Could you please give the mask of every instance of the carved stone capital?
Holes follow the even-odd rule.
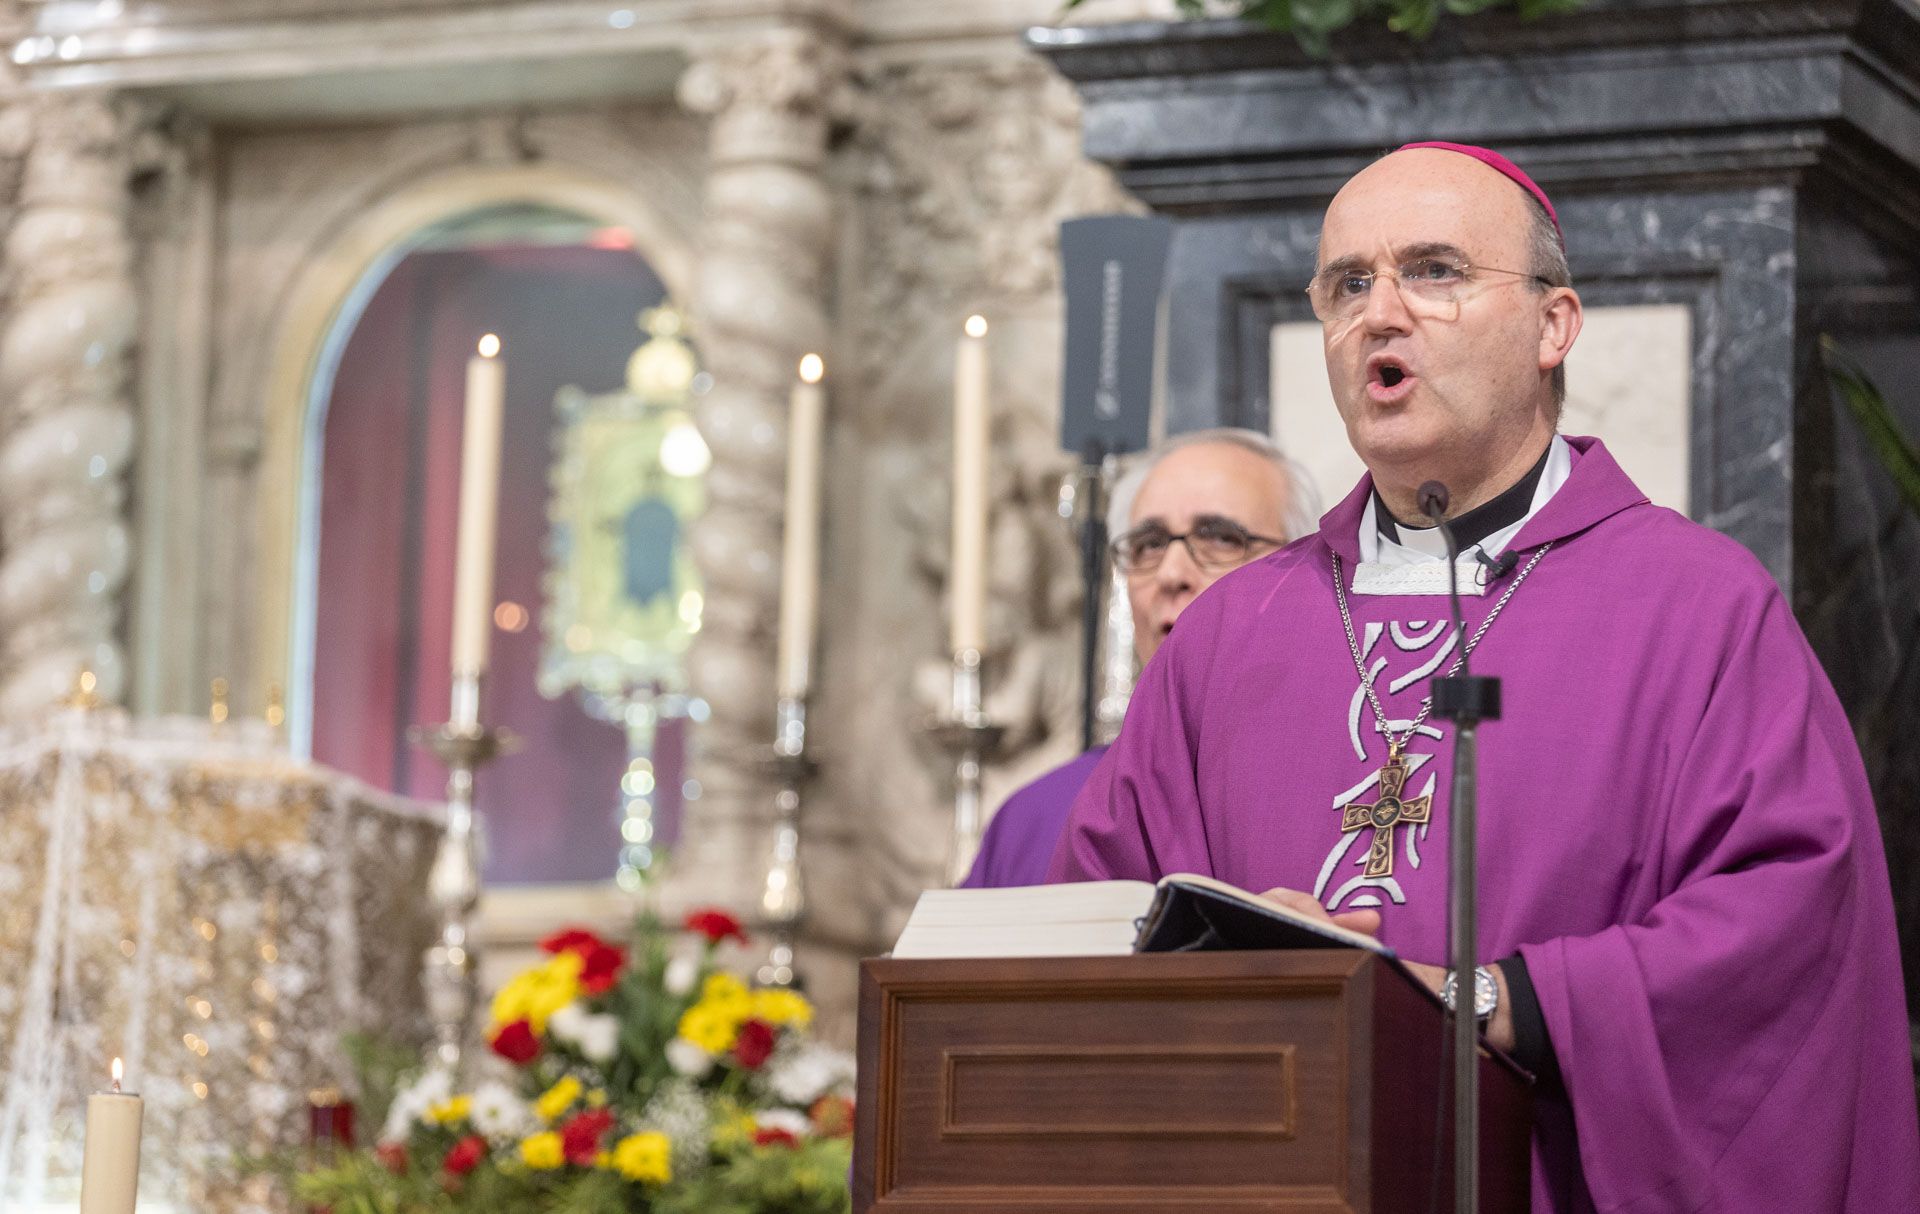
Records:
[[[732,161],[759,159],[817,165],[824,159],[828,129],[850,110],[849,61],[843,45],[806,29],[781,29],[742,43],[715,46],[701,55],[682,77],[677,90],[680,103],[690,111],[713,119],[711,154],[716,165]]]

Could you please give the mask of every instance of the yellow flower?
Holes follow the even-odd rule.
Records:
[[[662,1185],[671,1179],[670,1144],[666,1135],[656,1132],[643,1132],[630,1135],[616,1143],[611,1154],[611,1167],[628,1180]]]
[[[470,1113],[472,1098],[467,1095],[457,1095],[443,1102],[432,1105],[426,1110],[426,1119],[434,1124],[444,1126],[452,1125],[466,1120]]]
[[[608,1096],[605,1090],[601,1088],[593,1088],[586,1093],[586,1102],[590,1108],[597,1108],[604,1107],[608,1101]]]
[[[583,1089],[581,1082],[573,1076],[566,1076],[557,1082],[537,1099],[534,1106],[535,1111],[542,1121],[551,1123],[556,1120],[579,1099]]]
[[[553,1014],[574,1001],[580,994],[579,977],[584,961],[576,952],[562,952],[511,979],[496,994],[491,1007],[491,1017],[495,1027],[526,1019],[535,1034],[543,1034],[548,1020]]]
[[[752,1015],[775,1026],[795,1025],[804,1027],[811,1023],[813,1015],[812,1006],[804,997],[790,990],[778,989],[764,989],[752,993]]]
[[[744,1019],[751,1014],[752,1000],[749,990],[738,978],[726,973],[716,973],[708,976],[703,985],[699,1004],[710,1006],[736,1019]]]
[[[541,1170],[551,1170],[561,1167],[564,1162],[564,1149],[561,1137],[557,1132],[545,1131],[534,1135],[522,1141],[519,1150],[522,1161],[530,1168]]]
[[[750,1113],[734,1113],[716,1112],[713,1127],[714,1144],[723,1150],[743,1147],[750,1142],[758,1125]]]
[[[688,1009],[680,1019],[676,1033],[710,1054],[720,1054],[731,1048],[738,1029],[738,1020],[704,1001]]]

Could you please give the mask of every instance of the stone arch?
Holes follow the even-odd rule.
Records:
[[[304,751],[308,690],[302,667],[312,643],[312,535],[317,492],[309,443],[315,409],[324,401],[334,343],[344,341],[368,297],[394,263],[435,226],[465,214],[501,206],[538,205],[574,212],[631,232],[636,253],[649,263],[674,299],[688,297],[695,265],[690,243],[672,221],[632,189],[608,177],[570,166],[535,164],[463,166],[416,178],[365,208],[316,243],[279,303],[261,377],[261,443],[254,473],[256,516],[254,543],[255,621],[247,666],[262,680],[287,687],[293,743]]]

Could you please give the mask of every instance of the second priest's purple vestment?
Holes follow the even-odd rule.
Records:
[[[1016,790],[993,816],[982,839],[980,851],[960,887],[969,888],[1031,886],[1043,883],[1052,855],[1067,822],[1071,806],[1107,747],[1099,744]]]
[[[1479,906],[1481,959],[1524,955],[1565,1081],[1565,1094],[1536,1100],[1534,1211],[1920,1211],[1920,1136],[1888,877],[1871,799],[1849,723],[1775,583],[1741,545],[1647,501],[1595,439],[1573,439],[1573,472],[1512,542],[1521,562],[1553,542],[1472,655],[1474,671],[1503,679],[1504,717],[1480,728]],[[1137,686],[1122,733],[1078,798],[1048,875],[1058,881],[1203,872],[1256,892],[1278,886],[1309,890],[1332,911],[1378,906],[1383,940],[1410,960],[1445,965],[1445,881],[1452,726],[1432,722],[1410,743],[1406,797],[1433,796],[1430,823],[1394,829],[1392,875],[1367,876],[1368,827],[1342,834],[1343,805],[1376,800],[1387,744],[1363,695],[1333,591],[1333,552],[1352,584],[1368,479],[1309,536],[1224,578],[1189,607]],[[1388,718],[1403,727],[1453,655],[1445,595],[1350,595],[1353,628]],[[1512,577],[1463,602],[1470,636]]]

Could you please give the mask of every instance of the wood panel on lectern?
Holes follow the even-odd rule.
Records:
[[[1431,1187],[1442,1023],[1432,996],[1385,963],[1357,950],[1312,950],[1059,959],[868,961],[862,970],[860,1128],[855,1175],[855,1210],[1043,1214],[1047,1211],[1306,1211],[1423,1210]],[[1528,1109],[1523,1080],[1509,1066],[1489,1063],[1486,1084],[1488,1211],[1526,1207]]]

